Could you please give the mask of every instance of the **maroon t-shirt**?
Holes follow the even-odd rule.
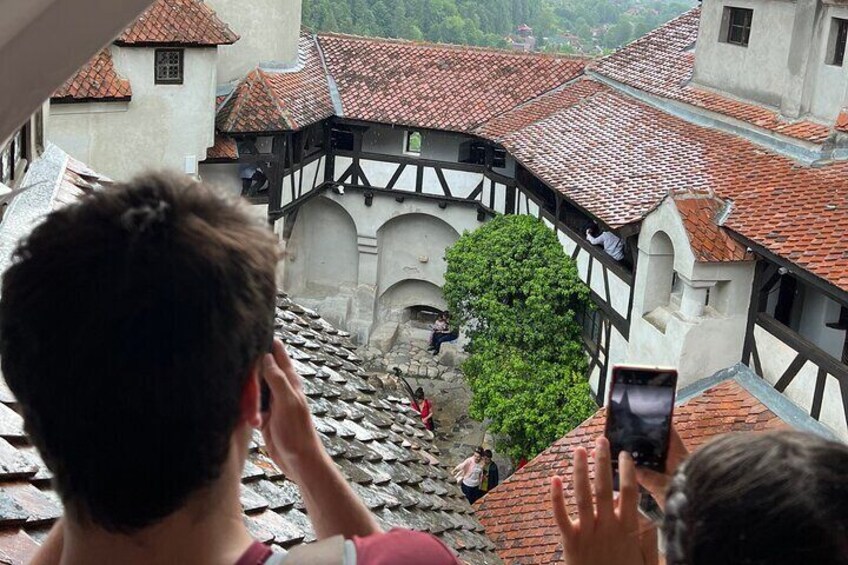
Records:
[[[453,553],[440,540],[428,534],[400,529],[394,529],[387,533],[363,537],[354,537],[353,541],[356,548],[357,565],[388,565],[399,563],[406,565],[457,565],[461,563]],[[235,565],[264,565],[272,555],[272,550],[263,544],[255,541]]]

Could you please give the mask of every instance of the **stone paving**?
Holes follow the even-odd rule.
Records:
[[[436,445],[442,453],[441,460],[451,466],[458,464],[472,453],[475,447],[482,445],[493,449],[493,440],[486,430],[485,423],[472,420],[468,414],[471,397],[471,391],[461,371],[452,365],[460,364],[464,356],[455,345],[443,345],[443,354],[436,356],[427,350],[429,331],[417,325],[409,324],[400,331],[394,347],[386,354],[366,347],[359,350],[357,354],[365,360],[367,369],[373,372],[391,388],[397,387],[396,380],[392,378],[397,369],[413,390],[421,386],[434,406]],[[510,462],[496,453],[495,457],[504,478],[511,467]]]

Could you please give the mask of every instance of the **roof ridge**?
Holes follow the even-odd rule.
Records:
[[[543,52],[530,52],[516,51],[505,48],[470,45],[465,45],[398,38],[391,38],[342,33],[338,32],[316,32],[317,39],[327,38],[393,44],[404,46],[459,51],[469,51],[509,55],[522,58],[545,58],[576,62],[591,61],[595,59],[590,56]]]

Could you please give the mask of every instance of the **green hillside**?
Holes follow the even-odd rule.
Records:
[[[696,5],[696,0],[303,0],[304,24],[315,30],[473,45],[503,47],[508,45],[506,38],[524,24],[532,26],[538,49],[595,54],[613,49],[630,41]]]

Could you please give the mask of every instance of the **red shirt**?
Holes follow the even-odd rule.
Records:
[[[432,419],[428,420],[427,417],[431,415],[432,409],[430,401],[424,398],[420,405],[420,413],[421,417],[424,422],[426,428],[431,430],[432,426]]]
[[[394,529],[387,533],[363,537],[354,537],[352,540],[356,549],[357,565],[391,565],[399,563],[406,565],[460,565],[461,563],[445,544],[433,536],[425,533],[401,529]],[[254,542],[235,565],[264,565],[272,554],[272,549],[259,542]]]

